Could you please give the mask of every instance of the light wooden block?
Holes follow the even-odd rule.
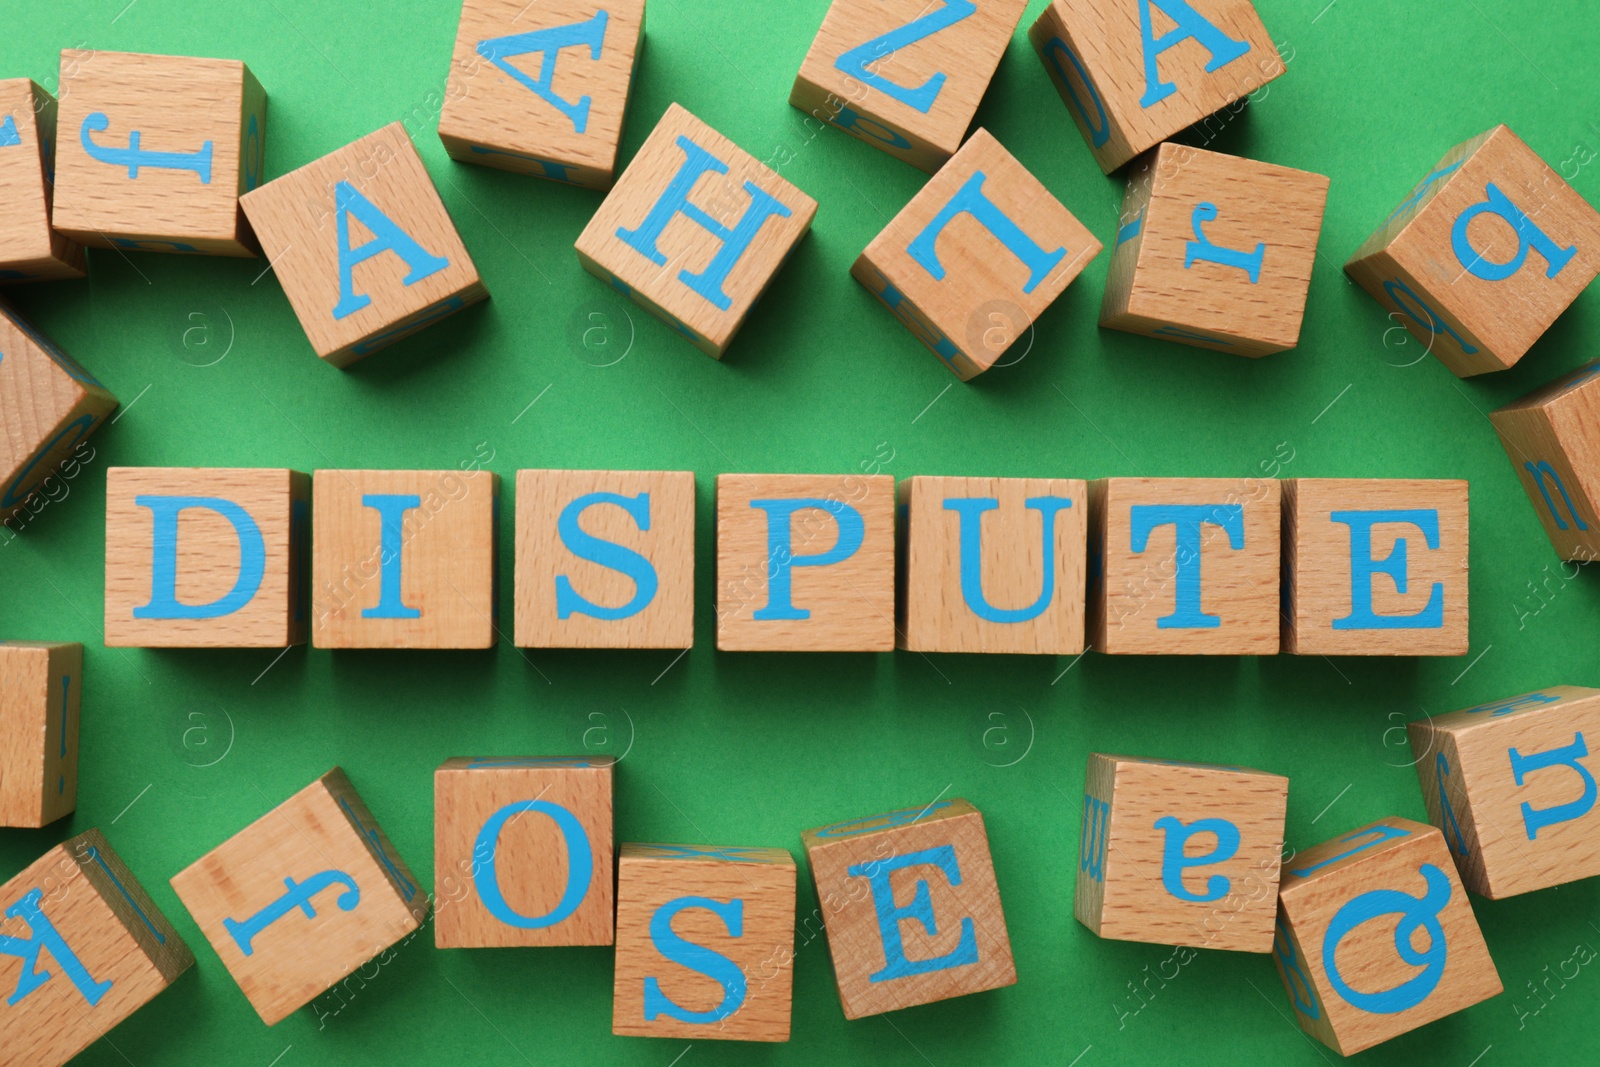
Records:
[[[40,828],[74,811],[76,804],[81,708],[83,649],[79,643],[0,641],[0,827]]]
[[[1600,557],[1600,437],[1600,361],[1590,363],[1490,414],[1490,418],[1550,541],[1563,560],[1588,562]]]
[[[653,472],[524,470],[517,473],[517,496],[515,644],[524,648],[586,648],[687,649],[693,645],[695,481],[693,472]]]
[[[1346,1057],[1500,994],[1503,987],[1439,830],[1398,817],[1387,818],[1297,854],[1285,864],[1280,883],[1278,928],[1273,955],[1299,1024],[1305,1032]]]
[[[1067,109],[1103,171],[1108,174],[1154,146],[1230,105],[1235,105],[1287,70],[1271,37],[1249,0],[1051,0],[1028,33]]]
[[[240,201],[317,356],[344,368],[488,296],[476,269],[403,124],[396,122],[258,188]]]
[[[85,277],[86,259],[81,244],[53,230],[54,176],[58,108],[55,97],[28,78],[0,79],[0,283]]]
[[[1281,487],[1277,480],[1263,479],[1113,478],[1090,483],[1091,515],[1090,553],[1100,564],[1091,570],[1089,598],[1090,646],[1098,652],[1113,654],[1273,655],[1279,651],[1279,585]]]
[[[61,233],[92,247],[243,257],[255,257],[261,248],[240,209],[241,195],[262,185],[267,95],[245,64],[231,60],[66,49],[62,51],[54,224]]]
[[[547,0],[531,5],[522,0],[464,0],[438,131],[447,152],[455,159],[601,190],[611,187],[633,76],[643,43],[646,0]]]
[[[1344,269],[1431,353],[1460,378],[1505,369],[1515,365],[1600,271],[1600,215],[1508,127],[1501,125],[1452,149],[1353,256]]]
[[[1247,357],[1258,357],[1294,348],[1298,343],[1329,184],[1324,175],[1165,142],[1130,176],[1101,310],[1101,326]]]
[[[283,648],[306,641],[305,561],[310,545],[310,477],[288,469],[110,468],[107,479],[105,640],[108,647]]]
[[[576,242],[577,255],[584,268],[639,304],[707,354],[719,359],[800,239],[809,231],[817,202],[675,102],[650,134]]]
[[[996,363],[1101,250],[1101,244],[1050,192],[987,131],[980,128],[864,250],[852,268],[852,275],[885,304],[903,324],[962,380],[970,380]]]
[[[936,0],[834,0],[793,84],[790,97],[791,105],[931,174],[944,165],[959,149],[1027,4],[1025,0]]]
[[[435,941],[438,948],[484,948],[563,945],[610,945],[614,943],[613,761],[612,757],[450,758],[435,773],[435,876],[440,898],[435,915]]]
[[[1283,566],[1282,651],[1310,655],[1463,655],[1469,650],[1469,487],[1467,481],[1382,479],[1299,479],[1283,481]]]
[[[785,1043],[790,1037],[797,864],[786,849],[671,845],[623,843],[618,862],[616,950],[613,1033],[618,1035]]]
[[[1016,973],[983,818],[969,802],[958,798],[807,830],[801,835],[815,884],[845,1018],[854,1019],[1016,984]]]
[[[276,1024],[417,928],[428,916],[430,899],[373,818],[342,770],[334,768],[170,879],[174,890],[250,1003],[268,1026]]]
[[[717,648],[726,651],[891,651],[895,644],[895,486],[889,475],[721,475],[717,479]]]

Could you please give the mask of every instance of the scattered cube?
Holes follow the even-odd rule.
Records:
[[[1588,562],[1600,558],[1600,408],[1600,363],[1596,360],[1489,415],[1551,543],[1563,560]]]
[[[83,652],[81,644],[9,641],[0,641],[0,827],[40,828],[72,812],[76,807]]]
[[[55,152],[58,108],[56,98],[28,78],[0,80],[0,283],[85,277],[87,261],[81,245],[52,228]]]

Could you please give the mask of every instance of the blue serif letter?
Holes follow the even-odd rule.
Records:
[[[1542,769],[1564,766],[1575,772],[1582,781],[1582,795],[1567,803],[1543,809],[1535,809],[1525,801],[1520,805],[1528,840],[1535,840],[1540,829],[1584,817],[1593,809],[1597,799],[1597,786],[1595,778],[1579,760],[1590,755],[1583,733],[1577,732],[1571,744],[1545,752],[1522,755],[1515,747],[1508,750],[1515,784],[1522,787],[1526,775]]]
[[[135,496],[135,506],[151,509],[153,522],[152,541],[151,600],[147,605],[133,608],[133,617],[140,619],[212,619],[230,615],[248,605],[259,590],[265,571],[265,549],[263,536],[256,522],[239,504],[221,498],[154,495]],[[177,598],[178,532],[181,512],[190,509],[205,509],[220,515],[230,523],[239,542],[240,560],[238,575],[231,591],[211,603],[195,605],[181,603]]]
[[[498,809],[481,828],[474,845],[474,882],[481,900],[488,911],[501,922],[520,929],[540,929],[555,926],[572,915],[583,902],[590,887],[593,873],[592,847],[584,826],[570,810],[557,803],[537,799],[511,803]],[[566,851],[568,871],[563,895],[553,910],[542,916],[525,916],[512,909],[505,899],[499,881],[496,862],[499,840],[507,822],[526,813],[540,813],[550,818],[561,833]]]
[[[973,15],[978,8],[973,0],[933,0],[937,10],[930,10],[914,21],[842,53],[835,61],[836,68],[877,90],[924,114],[930,111],[947,78],[945,72],[937,72],[918,88],[907,88],[870,69],[869,65],[884,59],[899,50],[920,41]]]
[[[1517,273],[1523,265],[1530,249],[1537,251],[1546,262],[1546,278],[1555,278],[1577,254],[1576,245],[1563,249],[1493,183],[1486,183],[1486,200],[1468,207],[1457,217],[1452,232],[1452,247],[1463,268],[1480,279],[1491,281],[1503,280]],[[1508,260],[1500,264],[1488,259],[1474,247],[1468,235],[1468,228],[1473,219],[1484,213],[1496,215],[1513,228],[1517,239],[1517,252]]]
[[[1340,511],[1330,513],[1330,521],[1349,526],[1351,541],[1351,614],[1333,621],[1334,630],[1432,629],[1444,626],[1444,589],[1442,583],[1434,583],[1426,607],[1411,615],[1377,615],[1373,608],[1373,584],[1376,575],[1385,574],[1393,580],[1397,593],[1404,595],[1408,591],[1407,539],[1398,537],[1390,554],[1382,560],[1374,559],[1372,553],[1372,529],[1378,524],[1402,524],[1415,527],[1423,533],[1427,547],[1436,551],[1440,546],[1439,514],[1436,509]]]
[[[653,946],[667,960],[705,975],[723,986],[723,1000],[715,1007],[705,1011],[693,1011],[682,1008],[665,995],[655,977],[644,978],[643,1014],[647,1022],[664,1015],[684,1023],[703,1024],[720,1022],[737,1012],[746,999],[747,984],[744,972],[725,955],[684,940],[671,929],[672,918],[690,908],[707,910],[721,920],[732,938],[743,938],[743,900],[738,898],[725,902],[697,896],[685,896],[669,901],[656,910],[650,921],[649,932]]]
[[[81,145],[92,158],[114,166],[127,168],[129,179],[138,179],[140,167],[155,169],[190,170],[197,174],[202,184],[210,184],[213,142],[207,140],[198,151],[190,153],[159,152],[140,150],[140,131],[130,131],[128,148],[96,145],[91,134],[108,129],[110,122],[108,116],[99,111],[86,116],[80,130]]]
[[[574,103],[555,94],[553,87],[557,57],[561,49],[571,47],[588,47],[592,61],[601,58],[603,41],[609,14],[603,9],[587,21],[480,41],[476,47],[478,54],[489,60],[515,80],[542,98],[566,116],[578,134],[585,134],[592,97],[585,95]],[[531,53],[542,53],[539,77],[534,80],[507,60]]]
[[[858,509],[843,502],[821,498],[751,500],[750,507],[767,512],[768,534],[767,572],[768,584],[768,603],[752,613],[756,621],[788,620],[799,621],[811,618],[809,609],[795,608],[792,603],[792,568],[833,565],[849,559],[862,546],[865,531],[864,520]],[[828,551],[804,555],[795,555],[792,544],[792,521],[795,513],[807,509],[821,510],[832,516],[838,530],[837,541]]]
[[[1219,818],[1203,818],[1186,825],[1173,816],[1163,816],[1153,826],[1164,833],[1162,880],[1164,888],[1174,897],[1189,902],[1209,902],[1220,900],[1228,893],[1231,883],[1229,878],[1214,874],[1208,879],[1205,893],[1193,893],[1183,884],[1183,873],[1190,867],[1213,865],[1227,861],[1237,853],[1241,840],[1240,830],[1233,822]],[[1185,848],[1190,838],[1206,832],[1216,837],[1216,845],[1210,852],[1194,856],[1186,855]]]
[[[1213,244],[1203,231],[1203,224],[1215,220],[1219,214],[1219,210],[1215,204],[1203,201],[1194,208],[1191,221],[1195,239],[1186,244],[1185,269],[1190,269],[1196,261],[1207,261],[1242,270],[1248,275],[1252,284],[1258,284],[1266,247],[1264,243],[1258,243],[1254,251],[1246,253]]]
[[[1219,526],[1227,535],[1232,549],[1241,551],[1246,545],[1242,505],[1139,505],[1131,508],[1131,551],[1139,554],[1146,550],[1151,533],[1161,526],[1172,525],[1175,529],[1175,605],[1172,613],[1156,620],[1160,629],[1207,629],[1221,627],[1221,618],[1202,611],[1201,582],[1202,530],[1205,525]]]
[[[1558,530],[1565,531],[1569,530],[1569,524],[1561,515],[1556,506],[1549,490],[1547,482],[1553,482],[1563,501],[1573,524],[1581,531],[1586,531],[1590,528],[1587,522],[1577,514],[1573,501],[1562,479],[1548,461],[1541,460],[1537,462],[1525,461],[1524,467],[1532,477]]]
[[[1072,506],[1071,499],[1056,497],[1036,497],[1025,500],[1025,508],[1040,511],[1043,542],[1041,559],[1042,575],[1042,592],[1033,605],[1021,608],[995,608],[988,603],[983,593],[982,570],[982,515],[1000,506],[997,497],[947,498],[943,503],[944,510],[957,512],[959,516],[960,562],[960,579],[963,598],[971,611],[986,621],[1006,624],[1026,622],[1039,617],[1050,604],[1054,596],[1056,554],[1055,521],[1057,513]]]
[[[96,982],[41,908],[43,894],[41,889],[34,888],[5,910],[5,917],[19,920],[28,927],[32,935],[28,940],[7,935],[0,935],[0,954],[20,958],[22,963],[17,985],[6,1004],[13,1006],[46,983],[52,976],[51,971],[39,969],[40,951],[47,951],[91,1007],[95,1006],[112,987],[113,981]]]
[[[1023,287],[1023,293],[1032,293],[1066,255],[1064,246],[1048,253],[1030,237],[983,193],[986,174],[980,171],[971,175],[946,205],[908,246],[908,254],[936,280],[944,280],[946,271],[938,256],[936,243],[939,236],[957,215],[967,214],[979,222],[1028,268],[1031,277]]]
[[[1331,986],[1352,1006],[1373,1014],[1398,1014],[1422,1003],[1436,988],[1446,968],[1448,948],[1439,915],[1452,896],[1450,879],[1435,865],[1424,863],[1418,868],[1427,888],[1420,898],[1398,890],[1383,889],[1366,892],[1346,902],[1330,922],[1323,940],[1323,966]],[[1362,992],[1351,987],[1341,975],[1337,962],[1337,949],[1344,937],[1366,922],[1391,914],[1401,916],[1394,928],[1393,940],[1396,952],[1407,965],[1424,969],[1419,973],[1388,990],[1375,993]],[[1427,935],[1427,947],[1419,951],[1412,942],[1418,931]]]
[[[285,878],[286,893],[253,916],[245,920],[223,919],[223,927],[246,957],[254,954],[254,938],[275,923],[297,910],[302,911],[309,920],[318,917],[313,902],[314,898],[326,889],[341,885],[345,887],[335,901],[338,908],[345,912],[352,912],[360,903],[360,891],[354,879],[344,871],[330,870],[315,875],[303,882],[298,882],[292,877]]]
[[[606,492],[595,492],[578,497],[563,509],[558,519],[558,535],[568,551],[579,558],[625,575],[635,583],[635,595],[625,604],[614,608],[597,605],[577,593],[568,577],[564,575],[555,577],[557,617],[564,620],[577,612],[606,622],[626,619],[642,611],[654,600],[658,587],[657,572],[648,559],[630,549],[589,535],[580,528],[579,520],[583,512],[591,506],[609,504],[622,508],[642,532],[650,531],[650,496],[648,492],[632,497]]]
[[[906,956],[901,930],[901,922],[917,921],[929,937],[937,936],[938,930],[927,881],[917,879],[911,902],[905,905],[896,904],[891,878],[892,871],[913,867],[930,866],[938,868],[952,887],[961,885],[962,877],[953,846],[945,845],[920,851],[898,855],[847,868],[848,876],[868,878],[885,955],[886,965],[868,979],[874,983],[945,970],[978,962],[979,958],[973,919],[969,916],[961,918],[959,944],[944,956],[912,961]]]
[[[1159,55],[1192,37],[1212,55],[1204,69],[1208,74],[1249,53],[1250,45],[1246,42],[1232,39],[1196,11],[1184,0],[1139,0],[1146,84],[1146,88],[1140,102],[1142,108],[1148,108],[1176,92],[1176,84],[1161,81],[1158,65]],[[1157,38],[1153,30],[1152,7],[1157,8],[1176,24],[1175,28]]]
[[[381,578],[379,604],[362,610],[362,618],[395,619],[415,619],[420,617],[420,610],[404,605],[402,591],[405,512],[422,506],[420,496],[415,494],[363,494],[362,506],[377,510],[381,518],[380,574]]]
[[[340,280],[340,299],[332,311],[333,319],[341,320],[371,304],[370,295],[354,293],[353,271],[356,266],[386,251],[392,251],[403,259],[410,269],[402,281],[406,287],[444,270],[449,264],[448,259],[429,253],[351,184],[340,180],[335,187],[335,203],[338,261]],[[358,247],[351,246],[349,229],[352,215],[373,234],[373,238]]]

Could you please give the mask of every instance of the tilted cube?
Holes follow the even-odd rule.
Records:
[[[1563,561],[1592,561],[1600,556],[1600,434],[1600,360],[1585,365],[1542,388],[1491,413],[1490,418],[1549,539]]]

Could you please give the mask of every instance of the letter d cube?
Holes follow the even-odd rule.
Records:
[[[1564,561],[1600,560],[1600,436],[1600,362],[1592,362],[1490,414],[1490,418],[1551,543]]]

